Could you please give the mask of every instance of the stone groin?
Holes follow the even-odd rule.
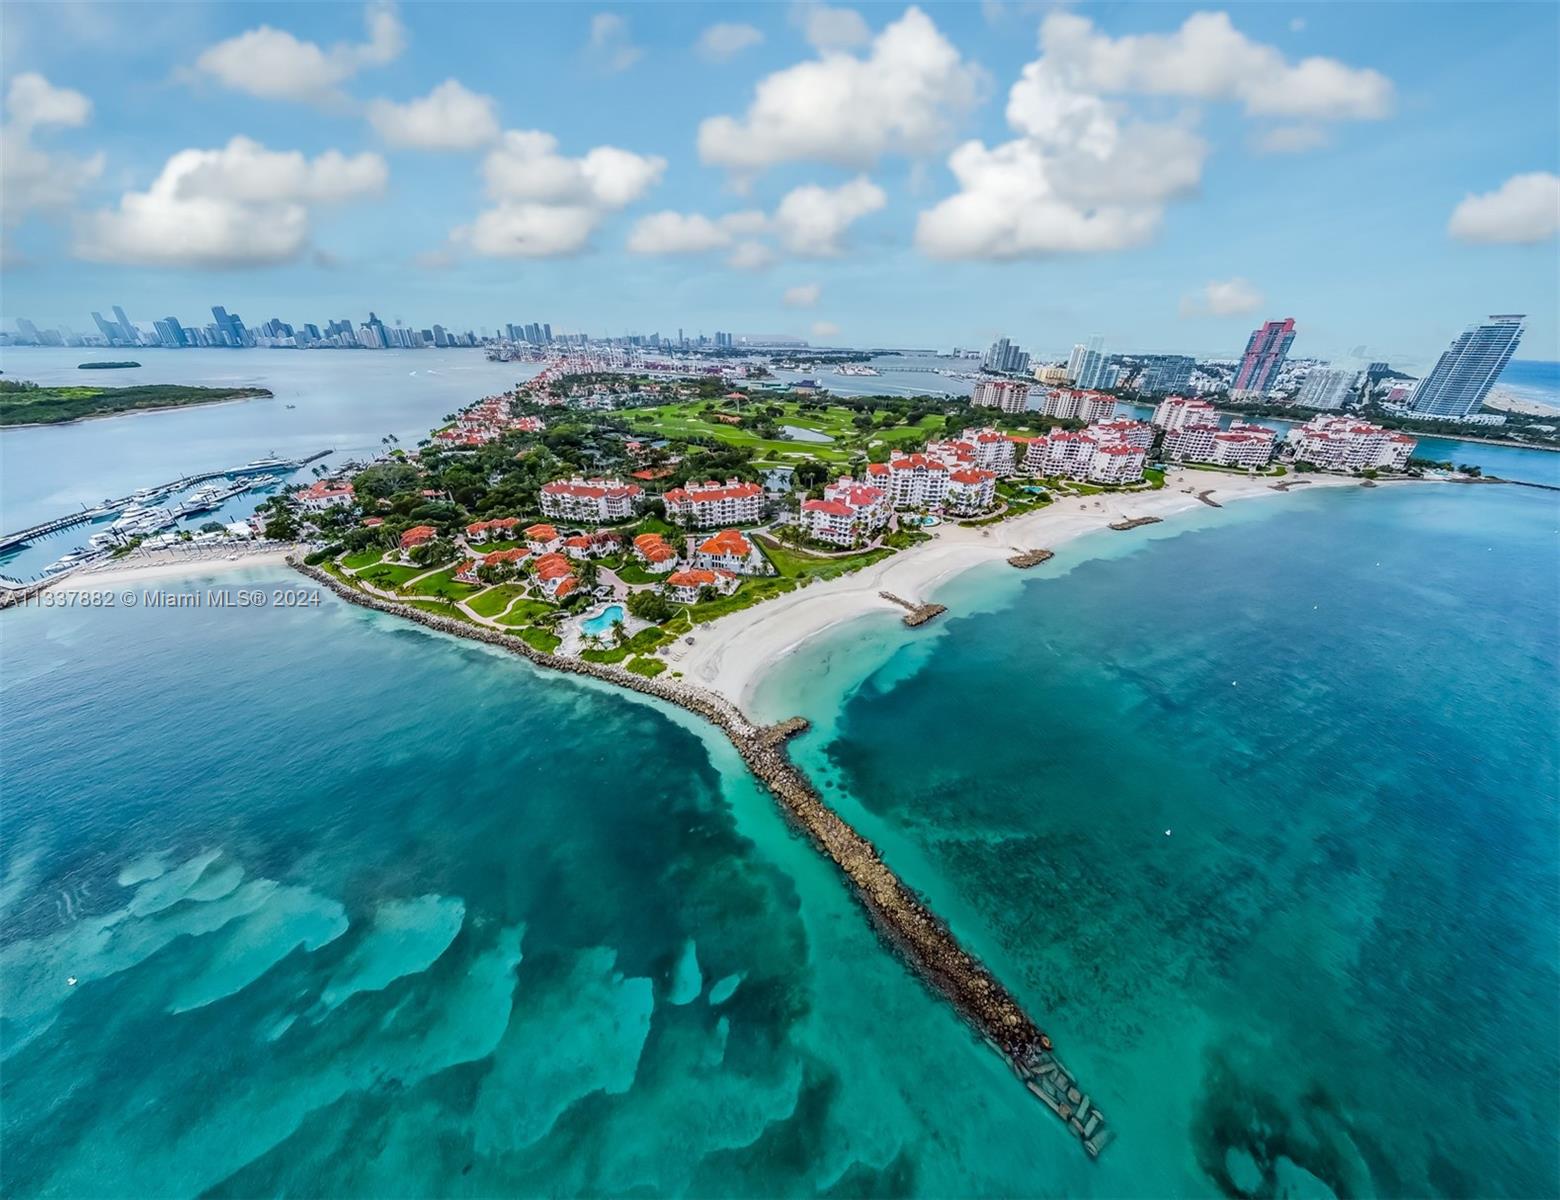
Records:
[[[880,590],[879,597],[905,609],[907,614],[903,619],[905,626],[916,627],[925,623],[946,611],[946,606],[935,604],[916,605],[894,594]]]
[[[1113,530],[1124,531],[1161,522],[1162,518],[1155,516],[1140,516],[1110,523],[1108,527]]]
[[[1286,492],[1291,488],[1295,486],[1307,484],[1312,481],[1305,479],[1288,479],[1276,484],[1270,485],[1270,490],[1281,492]]]
[[[1212,499],[1212,494],[1214,489],[1207,489],[1197,493],[1196,498],[1205,505],[1216,508],[1221,508],[1222,504]]]
[[[838,866],[879,931],[921,977],[942,994],[1009,1063],[1030,1090],[1063,1121],[1093,1158],[1112,1138],[1102,1115],[1053,1054],[1051,1042],[993,975],[958,943],[951,931],[883,861],[873,844],[828,806],[807,777],[789,758],[786,742],[809,726],[800,716],[771,726],[754,725],[735,704],[716,694],[679,681],[640,676],[623,669],[539,651],[512,635],[368,594],[290,556],[291,566],[348,602],[409,620],[431,629],[495,646],[542,667],[593,678],[674,704],[709,721],[728,737],[754,776],[772,793],[792,823]]]
[[[1047,549],[1033,549],[1025,551],[1019,551],[1007,559],[1008,564],[1016,568],[1025,569],[1041,564],[1054,557],[1054,552]]]

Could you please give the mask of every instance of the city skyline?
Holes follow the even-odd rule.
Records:
[[[1051,351],[1098,332],[1111,347],[1228,358],[1263,310],[1297,314],[1298,352],[1331,359],[1349,354],[1425,370],[1474,312],[1526,311],[1531,357],[1559,357],[1554,241],[1559,95],[1548,52],[1560,27],[1550,6],[1198,10],[1156,5],[1034,14],[1015,5],[740,9],[719,23],[702,7],[598,12],[540,5],[526,9],[527,71],[513,72],[509,47],[482,35],[484,9],[387,6],[137,8],[132,39],[125,10],[6,5],[6,317],[72,324],[94,296],[134,293],[148,312],[188,312],[197,293],[241,294],[245,310],[283,312],[302,294],[315,306],[480,330],[511,309],[547,307],[559,328],[644,330],[668,310],[686,327],[780,330],[820,344],[982,346],[1001,335]],[[823,121],[804,102],[811,88],[839,99]],[[1147,69],[1168,54],[1184,67],[1172,77]],[[914,104],[894,89],[915,82]]]

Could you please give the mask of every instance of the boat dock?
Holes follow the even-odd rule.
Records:
[[[324,450],[303,458],[293,460],[274,458],[260,460],[238,467],[195,473],[153,488],[141,489],[142,493],[163,494],[180,491],[214,479],[225,478],[237,480],[249,476],[271,473],[287,474],[331,453],[331,450]],[[10,549],[62,530],[122,511],[136,500],[134,495],[106,501],[96,508],[84,508],[12,533],[0,535],[0,551]],[[248,484],[228,492],[225,499],[248,489]]]

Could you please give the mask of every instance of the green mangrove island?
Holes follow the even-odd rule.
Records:
[[[91,361],[78,364],[78,369],[85,370],[140,368],[142,364],[136,361],[126,361]]]
[[[58,423],[135,411],[151,410],[272,396],[270,389],[256,387],[210,387],[158,384],[117,387],[76,386],[42,386],[30,381],[0,380],[0,426]]]

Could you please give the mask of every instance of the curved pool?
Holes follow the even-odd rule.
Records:
[[[600,613],[582,621],[580,626],[582,633],[586,636],[604,637],[610,634],[612,627],[616,622],[624,620],[625,610],[621,604],[614,604],[609,606]]]

